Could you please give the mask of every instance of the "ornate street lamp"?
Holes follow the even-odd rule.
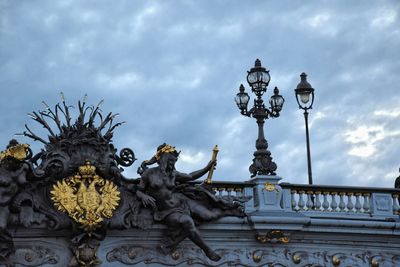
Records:
[[[307,81],[307,74],[303,72],[300,76],[301,80],[296,89],[295,90],[296,99],[300,109],[304,109],[304,113],[306,133],[307,150],[308,172],[308,176],[309,184],[311,185],[313,184],[312,175],[311,161],[310,144],[309,138],[308,119],[308,110],[311,109],[314,101],[314,90],[311,85]]]
[[[258,58],[255,62],[255,66],[248,71],[247,79],[252,91],[256,95],[256,99],[254,99],[254,105],[249,111],[247,106],[250,99],[249,95],[245,92],[245,87],[241,84],[238,93],[235,98],[235,102],[240,110],[242,115],[255,118],[258,125],[258,138],[256,141],[256,150],[254,153],[253,163],[250,165],[249,170],[253,177],[259,174],[262,175],[274,175],[277,168],[277,166],[272,160],[271,154],[268,150],[268,143],[264,136],[264,131],[263,127],[266,119],[279,117],[284,102],[284,98],[280,95],[277,86],[274,90],[274,94],[269,101],[270,107],[266,108],[262,96],[267,91],[267,87],[270,81],[269,70],[266,70],[261,64],[261,62]]]

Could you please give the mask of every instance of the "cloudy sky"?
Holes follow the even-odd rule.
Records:
[[[177,167],[180,171],[189,172],[204,166],[211,157],[211,149],[217,143],[220,148],[219,161],[214,180],[244,181],[249,179],[248,167],[251,163],[257,131],[255,120],[241,116],[233,100],[241,83],[246,84],[246,71],[252,67],[257,57],[270,70],[271,82],[266,97],[271,95],[271,88],[278,86],[286,100],[281,117],[266,122],[265,129],[271,152],[283,181],[293,183],[307,183],[307,171],[304,118],[296,103],[293,89],[298,85],[300,72],[305,72],[316,93],[315,103],[310,115],[310,130],[314,184],[323,184],[392,187],[400,166],[400,1],[124,1],[16,1],[0,0],[0,98],[1,146],[5,147],[15,133],[22,132],[25,123],[36,129],[34,122],[29,120],[26,113],[43,108],[41,100],[53,105],[60,100],[59,93],[63,91],[68,102],[74,104],[87,93],[89,102],[95,104],[104,98],[103,112],[113,111],[120,114],[120,120],[128,122],[116,130],[114,141],[117,148],[131,147],[139,160],[125,172],[128,177],[137,177],[136,170],[140,162],[151,157],[159,144],[165,142],[175,145],[182,153]],[[28,138],[18,137],[20,142],[30,142],[38,152],[42,144],[33,144]]]

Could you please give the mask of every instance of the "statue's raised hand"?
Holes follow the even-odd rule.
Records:
[[[210,160],[206,167],[207,170],[211,170],[211,168],[215,169],[217,164],[217,160]]]

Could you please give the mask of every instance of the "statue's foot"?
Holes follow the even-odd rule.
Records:
[[[205,252],[207,257],[213,261],[219,261],[221,258],[221,256],[217,254],[217,253],[212,250],[207,251]]]

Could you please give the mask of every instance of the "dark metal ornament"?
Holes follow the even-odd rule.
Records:
[[[308,110],[312,108],[314,101],[314,89],[311,85],[307,80],[307,74],[303,72],[300,76],[301,80],[294,91],[299,108],[304,110],[304,114],[306,134],[307,159],[308,177],[308,181],[310,185],[313,184],[312,172],[311,161],[310,140],[309,136],[308,115],[309,114]]]
[[[272,160],[271,153],[268,149],[268,144],[264,134],[264,124],[267,119],[279,117],[285,100],[279,93],[279,89],[275,86],[274,93],[269,102],[270,107],[266,109],[262,96],[267,90],[270,79],[269,71],[267,71],[261,64],[261,62],[258,58],[255,62],[255,66],[248,72],[247,80],[252,90],[256,96],[253,107],[249,110],[247,109],[247,105],[249,98],[248,94],[246,93],[243,85],[241,85],[238,93],[235,99],[237,105],[240,110],[242,115],[255,118],[258,126],[258,137],[256,141],[256,150],[254,153],[253,163],[250,165],[249,170],[253,177],[257,175],[276,175],[277,164]]]

